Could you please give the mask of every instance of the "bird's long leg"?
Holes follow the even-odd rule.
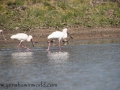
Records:
[[[20,48],[22,42],[21,41],[18,45],[18,52]]]
[[[61,51],[60,42],[60,41],[59,39],[58,46],[60,51]]]
[[[29,51],[30,49],[29,48],[25,46],[21,43],[21,46]]]
[[[52,41],[48,41],[48,47],[47,51],[49,51],[51,42]]]

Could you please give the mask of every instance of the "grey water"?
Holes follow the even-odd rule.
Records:
[[[45,46],[32,48],[31,49],[30,51],[26,51],[22,49],[18,52],[16,48],[1,48],[0,51],[0,90],[120,90],[120,44],[86,44],[82,45],[70,45],[62,46],[62,50],[60,52],[57,47],[58,46],[52,46],[50,49],[52,50],[48,53]],[[52,86],[47,86],[49,85],[54,85]]]

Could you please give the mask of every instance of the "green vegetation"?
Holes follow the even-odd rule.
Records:
[[[1,29],[5,29],[14,30],[16,26],[23,30],[29,30],[33,28],[50,27],[58,28],[68,26],[66,27],[74,26],[78,25],[76,26],[92,27],[96,27],[115,26],[120,25],[120,7],[118,3],[116,2],[112,2],[108,0],[105,2],[94,3],[91,5],[89,1],[91,0],[0,0],[0,27]],[[92,0],[94,1],[96,0]]]

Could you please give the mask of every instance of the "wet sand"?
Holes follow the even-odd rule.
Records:
[[[70,38],[68,35],[67,41],[68,40],[70,39],[70,41],[68,42],[72,42],[76,43],[76,41],[80,41],[81,44],[88,43],[96,42],[97,43],[101,43],[108,42],[106,43],[118,42],[119,44],[120,40],[120,28],[109,28],[111,27],[103,28],[90,28],[74,27],[75,28],[71,27],[73,28],[68,28],[68,31],[74,39],[71,39]],[[39,29],[32,29],[29,31],[21,31],[20,29],[16,30],[11,30],[13,31],[8,30],[4,30],[4,33],[7,40],[7,43],[12,44],[18,43],[18,41],[16,40],[12,40],[11,41],[10,36],[17,33],[25,33],[29,35],[32,35],[34,39],[33,39],[36,44],[47,42],[47,36],[54,31],[58,30],[57,29],[51,28],[41,28]],[[1,46],[2,44],[6,44],[3,39],[2,35],[0,35],[0,42]],[[59,30],[62,31],[62,28]]]

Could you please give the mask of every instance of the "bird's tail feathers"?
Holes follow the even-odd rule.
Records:
[[[51,37],[51,35],[50,35],[46,38],[50,39]]]
[[[13,35],[9,38],[14,39],[16,38],[16,35]]]

